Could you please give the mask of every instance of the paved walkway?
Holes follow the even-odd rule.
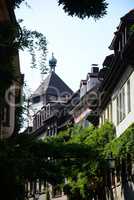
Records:
[[[67,200],[67,197],[65,196],[63,196],[58,198],[54,198],[51,200]]]
[[[63,196],[58,198],[54,198],[51,200],[67,200],[67,197],[65,196]],[[41,195],[39,199],[40,200],[45,200],[45,195]],[[33,200],[33,198],[30,198],[30,200]]]

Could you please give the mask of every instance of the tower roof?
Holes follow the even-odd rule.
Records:
[[[73,92],[61,78],[53,71],[52,70],[43,82],[35,91],[32,96],[40,96],[44,94],[46,95],[61,96],[66,93],[67,95],[67,93],[72,96]]]
[[[57,65],[57,60],[54,56],[54,53],[52,53],[52,56],[50,60],[49,61],[50,70],[53,71],[55,71],[56,63]]]

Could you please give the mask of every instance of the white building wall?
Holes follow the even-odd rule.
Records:
[[[81,98],[86,94],[87,90],[87,85],[83,84],[80,89],[80,98]]]
[[[134,71],[130,76],[129,78],[130,82],[130,89],[131,105],[131,112],[128,113],[128,108],[127,104],[128,106],[127,95],[127,83],[126,81],[124,85],[125,89],[125,110],[126,116],[123,121],[116,126],[117,136],[120,136],[125,130],[126,129],[133,123],[134,123]]]
[[[92,88],[100,84],[100,82],[98,78],[99,77],[90,77],[88,81],[87,82],[87,91],[91,90]]]
[[[134,71],[132,67],[130,66],[129,66],[123,75],[115,88],[111,97],[111,102],[107,105],[105,109],[102,113],[100,117],[100,124],[104,123],[104,121],[109,121],[107,113],[108,107],[112,102],[112,123],[115,125],[116,129],[117,137],[119,137],[133,122],[134,124]],[[123,88],[124,88],[125,94],[125,117],[119,124],[117,121],[117,109],[120,109],[118,108],[117,107],[117,98]],[[128,108],[127,85],[127,81],[130,80],[130,96],[131,106],[131,110],[128,114]],[[105,117],[104,115],[105,113]]]

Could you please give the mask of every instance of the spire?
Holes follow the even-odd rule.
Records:
[[[52,53],[52,57],[49,61],[50,71],[54,71],[55,73],[55,68],[57,63],[57,59],[54,57],[54,53]]]

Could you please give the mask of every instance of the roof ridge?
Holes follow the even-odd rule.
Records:
[[[33,94],[33,96],[41,95],[54,92],[55,91],[57,91],[54,89],[58,89],[59,92],[62,93],[66,92],[72,94],[73,92],[71,88],[53,71],[51,71],[47,77],[45,79],[39,86],[35,91]]]
[[[60,80],[69,90],[73,92],[71,88],[62,80],[58,74],[53,71],[52,72],[55,76],[56,77],[59,79],[60,79]],[[51,77],[52,77],[52,76],[51,75]],[[51,78],[50,77],[50,79],[51,79]]]
[[[123,16],[120,18],[122,20],[126,18],[131,17],[133,14],[134,16],[134,9],[130,9],[132,10],[128,10],[130,11],[128,12]]]

